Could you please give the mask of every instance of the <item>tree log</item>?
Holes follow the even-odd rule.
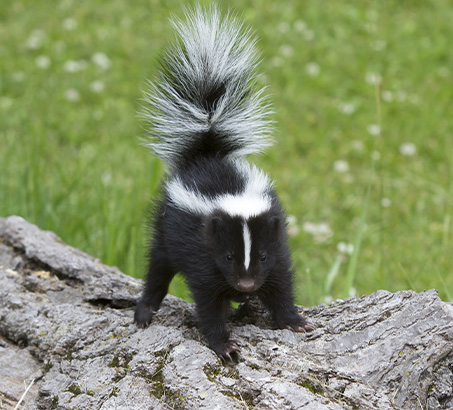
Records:
[[[420,293],[378,291],[368,296],[335,301],[331,304],[299,309],[317,328],[311,333],[301,334],[271,328],[268,314],[258,302],[253,302],[253,309],[233,314],[229,323],[233,338],[239,341],[242,350],[236,363],[223,364],[208,347],[199,331],[193,305],[175,297],[167,296],[149,328],[140,331],[133,323],[133,310],[143,282],[132,278],[88,255],[63,243],[54,233],[41,230],[20,217],[0,218],[0,408],[14,408],[27,387],[30,387],[19,408],[32,409],[240,409],[309,409],[318,410],[363,409],[453,409],[453,305],[440,301],[434,289]]]

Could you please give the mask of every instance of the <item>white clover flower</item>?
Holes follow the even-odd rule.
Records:
[[[371,85],[380,84],[382,80],[382,78],[379,74],[372,72],[370,72],[366,74],[365,79],[366,83]]]
[[[311,235],[316,242],[320,243],[324,242],[330,238],[333,234],[332,230],[327,222],[314,223],[312,222],[305,222],[303,225],[303,230]]]
[[[331,304],[333,300],[333,296],[331,295],[327,295],[322,298],[322,303],[329,305]]]
[[[298,32],[303,32],[306,28],[306,22],[302,20],[298,20],[294,22],[294,29]]]
[[[381,94],[382,100],[386,102],[390,102],[393,101],[394,97],[392,92],[387,90],[383,90]]]
[[[112,174],[110,172],[106,171],[107,172],[102,173],[101,177],[101,181],[104,186],[106,186],[110,184],[112,180]]]
[[[350,115],[354,113],[356,109],[355,105],[351,103],[340,103],[338,106],[338,110],[342,113],[346,115]]]
[[[337,245],[337,249],[340,253],[349,255],[353,255],[352,254],[354,250],[354,245],[350,243],[340,242]]]
[[[336,172],[341,173],[345,173],[349,171],[349,165],[347,161],[343,160],[338,160],[334,162],[333,167]]]
[[[381,129],[379,125],[375,124],[371,124],[367,126],[367,130],[370,135],[376,136],[380,135],[381,131]]]
[[[63,67],[65,71],[73,73],[76,72],[81,71],[87,68],[87,62],[84,60],[78,60],[80,61],[73,60],[69,60],[65,62]]]
[[[96,52],[92,57],[92,59],[93,63],[103,70],[107,70],[111,65],[111,61],[107,55],[101,52]]]
[[[50,64],[51,66],[51,61],[49,57],[44,55],[40,55],[35,59],[35,63],[38,68],[45,69],[49,68]]]
[[[28,38],[26,42],[26,47],[33,50],[36,50],[42,47],[42,45],[44,38],[45,34],[44,30],[39,29],[33,31]]]
[[[353,298],[357,297],[357,291],[355,287],[351,287],[349,290],[349,297],[353,297]]]
[[[390,206],[392,202],[391,199],[387,198],[382,198],[381,201],[381,206],[384,208],[386,208]]]
[[[79,100],[80,98],[80,94],[78,90],[71,88],[72,89],[67,89],[65,92],[65,97],[68,101],[75,102]]]
[[[76,28],[77,26],[77,22],[74,18],[70,17],[65,19],[64,19],[62,23],[63,28],[67,30],[72,30]]]
[[[417,150],[416,146],[412,143],[410,142],[406,142],[402,144],[401,144],[399,148],[400,155],[401,154],[405,156],[412,156],[416,154]]]
[[[91,82],[90,84],[90,88],[92,92],[99,93],[103,91],[105,87],[104,83],[102,81],[98,80]]]
[[[355,150],[361,152],[359,151],[363,151],[364,147],[364,145],[362,141],[360,140],[354,140],[352,141],[351,142],[351,147]]]
[[[309,42],[310,41],[312,41],[315,37],[315,35],[314,31],[310,29],[306,29],[305,31],[304,29],[303,35],[304,39]]]
[[[280,52],[283,56],[288,57],[290,57],[294,54],[294,50],[292,46],[287,44],[285,44],[280,47]]]
[[[283,65],[283,60],[282,58],[278,56],[274,56],[271,60],[271,62],[272,66],[277,67],[279,67]]]
[[[25,73],[22,71],[17,71],[12,74],[12,79],[17,82],[21,82],[23,81],[25,77]]]
[[[278,31],[281,33],[287,33],[289,31],[290,27],[289,23],[285,21],[282,21],[278,26]]]
[[[288,235],[292,237],[297,235],[298,233],[299,235],[300,230],[299,226],[297,224],[297,220],[295,216],[293,215],[288,215],[287,218],[287,227]]]
[[[306,64],[305,70],[308,75],[313,77],[319,75],[320,69],[319,65],[315,62],[310,62]]]

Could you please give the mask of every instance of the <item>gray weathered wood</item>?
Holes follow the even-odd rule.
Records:
[[[394,293],[379,291],[371,295],[301,310],[318,328],[310,334],[296,334],[286,330],[271,330],[266,313],[258,304],[253,312],[230,322],[233,335],[240,343],[242,351],[238,363],[224,365],[206,345],[197,327],[193,306],[175,297],[167,296],[152,325],[142,332],[132,322],[134,305],[142,283],[84,253],[65,244],[52,232],[45,232],[17,216],[0,220],[0,404],[0,408],[13,408],[32,378],[37,379],[24,400],[26,409],[261,409],[317,409],[321,410],[358,409],[453,409],[453,306],[439,299],[433,290],[420,293],[405,291]]]

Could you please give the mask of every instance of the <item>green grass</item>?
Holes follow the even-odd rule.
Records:
[[[240,13],[260,38],[262,82],[268,85],[275,111],[277,145],[255,161],[272,176],[286,209],[293,219],[290,229],[297,288],[297,302],[308,305],[347,295],[369,293],[381,288],[391,290],[436,288],[444,300],[451,300],[453,281],[453,125],[451,110],[453,99],[453,56],[451,52],[453,11],[449,0],[419,1],[357,1],[348,2],[233,0],[227,5]],[[0,216],[18,214],[43,228],[55,231],[63,240],[136,277],[143,276],[146,209],[157,191],[164,168],[138,141],[144,134],[137,116],[146,79],[154,77],[158,56],[174,36],[167,16],[182,13],[179,1],[22,1],[1,2],[0,8]],[[356,244],[353,254],[340,254],[337,243]],[[175,281],[170,291],[188,297],[182,281]],[[324,233],[305,231],[311,227],[324,222]],[[402,155],[405,142],[416,151],[414,155]]]

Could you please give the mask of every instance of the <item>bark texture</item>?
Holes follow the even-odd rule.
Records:
[[[272,330],[266,312],[257,302],[252,310],[232,317],[229,324],[234,338],[240,342],[242,352],[237,363],[224,365],[206,345],[197,327],[193,305],[168,295],[149,329],[139,331],[133,323],[133,311],[142,283],[86,254],[63,243],[54,233],[41,230],[17,216],[0,220],[0,408],[14,408],[25,389],[35,379],[19,408],[34,409],[308,409],[314,410],[366,409],[453,409],[453,306],[440,300],[434,290],[417,294],[411,291],[392,293],[381,291],[356,299],[337,300],[330,304],[300,310],[318,329],[308,334],[296,334],[287,330]]]

